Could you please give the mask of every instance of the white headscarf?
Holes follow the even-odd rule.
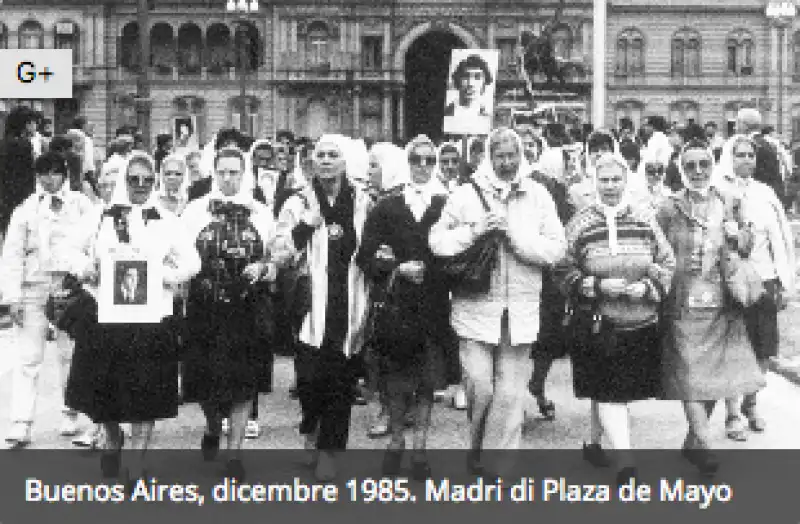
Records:
[[[406,158],[406,162],[408,162],[408,158],[415,148],[421,145],[429,145],[432,149],[436,158],[436,164],[433,168],[432,176],[427,183],[423,185],[415,184],[412,177],[409,180],[409,186],[418,192],[422,191],[428,200],[435,194],[447,193],[446,189],[441,181],[441,174],[438,163],[438,152],[436,147],[432,140],[425,135],[418,135],[407,144],[405,148]]]
[[[604,214],[609,234],[609,248],[612,255],[619,255],[618,236],[616,218],[630,203],[630,196],[631,192],[629,184],[631,175],[627,162],[618,153],[603,153],[598,159],[595,168],[595,178],[597,171],[597,166],[604,167],[608,165],[617,165],[622,169],[625,177],[625,187],[619,203],[614,206],[609,206],[602,202],[596,182],[595,185],[596,205]]]
[[[168,196],[166,190],[163,173],[165,166],[170,162],[178,162],[182,167],[182,180],[181,185],[178,190],[177,196],[179,200],[184,200],[188,198],[189,177],[187,164],[185,156],[177,153],[172,153],[163,159],[157,177],[158,194],[163,197]]]
[[[130,168],[133,163],[147,163],[157,181],[157,174],[155,170],[155,162],[152,156],[146,153],[139,151],[133,151],[125,161],[124,166],[120,169],[117,180],[111,200],[111,205],[119,205],[131,207],[135,209],[142,209],[150,207],[157,207],[158,198],[158,194],[155,184],[147,201],[141,205],[135,205],[130,201],[127,183],[127,175]]]
[[[248,206],[253,201],[254,179],[247,157],[247,153],[243,152],[237,148],[223,148],[215,153],[214,160],[214,164],[216,164],[217,159],[223,151],[235,151],[239,153],[244,160],[243,165],[244,170],[241,184],[237,193],[232,196],[227,196],[223,194],[218,185],[218,179],[215,169],[212,175],[212,186],[208,197],[212,200],[220,200]]]
[[[340,152],[345,163],[345,174],[350,181],[350,172],[356,172],[360,167],[360,162],[354,159],[352,144],[351,139],[341,134],[325,134],[316,142],[313,154],[315,158],[322,144],[327,144],[334,145]],[[367,169],[368,167],[368,156],[367,158]]]
[[[383,191],[390,191],[399,187],[405,186],[411,182],[410,169],[408,162],[408,158],[405,150],[389,142],[380,142],[373,145],[370,151],[377,159],[381,167],[381,185],[380,189]]]
[[[349,149],[350,164],[348,167],[348,177],[353,185],[363,190],[367,187],[368,183],[369,157],[369,153],[365,143],[362,139],[350,139]]]
[[[98,177],[98,184],[103,183],[109,180],[113,181],[115,185],[113,192],[112,190],[111,200],[107,203],[101,199],[100,199],[98,204],[101,208],[111,204],[117,189],[115,187],[125,182],[121,174],[127,168],[127,161],[121,155],[113,155],[102,164],[99,176]]]

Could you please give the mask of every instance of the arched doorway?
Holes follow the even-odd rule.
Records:
[[[405,78],[406,82],[405,101],[405,126],[406,136],[409,140],[420,134],[425,134],[435,141],[442,136],[442,125],[450,57],[452,49],[466,48],[463,41],[452,33],[441,31],[432,31],[421,36],[409,47],[405,57]]]

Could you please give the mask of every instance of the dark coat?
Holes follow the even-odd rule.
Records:
[[[19,138],[12,138],[4,141],[0,145],[0,230],[4,231],[8,225],[12,213],[23,201],[35,191],[34,155],[30,140]]]

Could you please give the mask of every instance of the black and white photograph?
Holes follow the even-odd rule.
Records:
[[[453,49],[451,58],[443,126],[444,133],[456,135],[470,135],[487,134],[491,128],[494,112],[494,98],[499,55],[497,51],[478,49]]]
[[[2,513],[21,486],[4,484],[6,459],[17,469],[50,449],[80,465],[73,469],[124,487],[145,478],[225,481],[237,497],[271,474],[322,486],[351,480],[374,495],[442,483],[510,486],[521,477],[534,479],[540,496],[545,474],[570,484],[608,485],[614,493],[659,477],[718,487],[729,482],[737,497],[696,514],[757,520],[764,507],[776,514],[798,498],[787,494],[800,453],[800,17],[796,3],[780,0],[554,0],[547,2],[406,1],[104,0],[102,9],[86,1],[0,1],[0,50],[8,56],[33,50],[72,49],[73,99],[0,99],[0,449],[0,524],[49,520],[33,503],[19,519]],[[688,522],[685,504],[634,504],[619,510],[634,521]],[[536,521],[571,522],[587,505],[537,503],[524,507]],[[481,516],[478,502],[445,507],[459,521]],[[288,520],[261,503],[262,519]],[[519,521],[499,506],[497,520]]]
[[[147,304],[148,300],[147,293],[147,263],[142,261],[120,261],[115,264],[115,279],[114,305],[142,305]]]

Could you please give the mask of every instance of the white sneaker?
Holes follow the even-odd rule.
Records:
[[[74,413],[69,413],[64,415],[60,429],[60,435],[66,437],[73,437],[79,434],[78,422],[78,415]]]
[[[245,439],[257,439],[260,435],[260,427],[258,421],[254,420],[248,420],[245,431]]]
[[[457,387],[455,393],[453,397],[453,407],[457,410],[466,410],[468,406],[467,405],[467,401],[465,389],[462,387]]]
[[[101,431],[99,427],[94,427],[84,431],[72,440],[73,446],[81,448],[96,449],[98,448],[100,443]]]
[[[230,421],[227,417],[222,420],[222,426],[221,431],[223,435],[228,435],[230,430]]]
[[[26,422],[15,422],[10,431],[5,438],[7,445],[12,449],[17,449],[27,447],[31,442],[31,424]]]

